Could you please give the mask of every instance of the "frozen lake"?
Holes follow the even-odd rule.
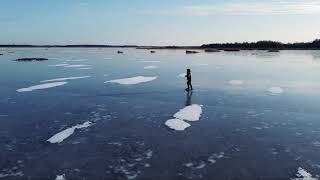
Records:
[[[187,54],[182,50],[160,50],[152,55],[148,50],[122,49],[125,54],[116,54],[117,49],[73,48],[23,49],[0,49],[0,68],[0,179],[53,179],[57,178],[74,179],[288,179],[318,178],[320,174],[320,51],[282,51],[278,53],[271,53],[264,51],[252,51]],[[192,70],[193,93],[186,93],[186,80],[183,75],[188,67]],[[12,60],[25,57],[47,57],[49,61],[37,62],[17,62]]]

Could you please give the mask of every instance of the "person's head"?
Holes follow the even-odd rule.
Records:
[[[191,70],[189,69],[187,69],[187,73],[191,73]]]

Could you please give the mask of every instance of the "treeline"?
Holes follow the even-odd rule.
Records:
[[[62,48],[135,48],[139,46],[133,45],[18,45],[12,44],[14,45],[6,44],[0,44],[0,49],[1,47],[3,48],[7,47],[12,48],[46,48],[51,48],[55,47]]]
[[[320,39],[317,39],[311,42],[306,42],[288,43],[284,43],[273,41],[260,41],[256,42],[230,43],[222,43],[206,44],[202,45],[201,48],[205,48],[224,49],[280,49],[278,50],[285,49],[302,49],[315,50],[319,50],[320,48]]]

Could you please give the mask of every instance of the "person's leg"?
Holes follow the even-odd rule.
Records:
[[[191,82],[190,83],[191,91],[193,88]]]

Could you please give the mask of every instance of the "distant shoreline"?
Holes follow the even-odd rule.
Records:
[[[204,44],[200,46],[150,46],[128,45],[96,45],[92,44],[92,45],[88,44],[70,45],[30,45],[8,44],[0,44],[0,48],[125,48],[148,49],[159,49],[157,50],[166,49],[170,49],[174,50],[179,49],[185,50],[190,49],[197,49],[202,50],[206,49],[227,50],[320,50],[320,39],[316,39],[315,41],[309,42],[285,43],[278,42],[274,41],[262,41],[254,42],[228,43],[224,43]]]

